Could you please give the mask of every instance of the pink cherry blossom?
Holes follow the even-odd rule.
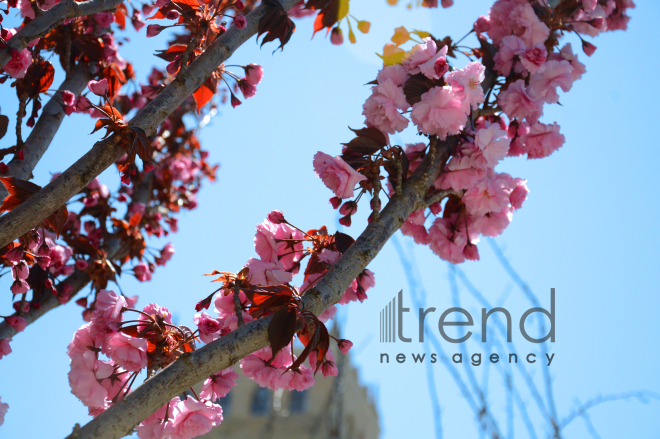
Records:
[[[372,95],[364,102],[362,114],[365,116],[365,122],[368,126],[372,126],[377,128],[384,133],[394,134],[403,130],[407,127],[409,122],[407,118],[402,115],[399,110],[406,111],[409,107],[402,86],[397,86],[392,79],[387,79],[372,88]]]
[[[465,230],[462,220],[456,227],[450,218],[436,218],[433,224],[429,229],[430,248],[434,253],[444,260],[454,263],[460,263],[464,261],[463,249],[467,243],[467,239]]]
[[[426,219],[425,217],[425,209],[421,209],[412,213],[406,220],[401,227],[402,234],[413,237],[415,243],[425,245],[429,244],[428,237],[428,233],[424,225]]]
[[[447,82],[454,88],[458,89],[462,88],[464,95],[462,108],[465,113],[469,113],[471,109],[476,110],[480,104],[484,102],[485,98],[481,84],[485,77],[485,67],[479,62],[469,62],[463,69],[455,70],[447,75]]]
[[[366,180],[366,177],[355,170],[349,165],[339,156],[333,157],[322,152],[317,152],[314,158],[313,165],[317,176],[322,179],[325,185],[335,193],[335,195],[341,198],[350,198],[354,196],[354,191],[355,185],[361,181]]]
[[[463,196],[463,201],[469,213],[475,216],[480,216],[490,212],[499,212],[509,204],[508,192],[502,186],[499,181],[495,179],[487,178],[469,189]]]
[[[516,178],[514,180],[517,185],[511,192],[509,196],[511,205],[512,205],[513,209],[520,209],[527,198],[527,194],[530,192],[526,185],[527,181],[522,179]]]
[[[333,318],[336,315],[337,309],[335,305],[332,306],[328,308],[319,315],[318,318],[321,322],[325,323]]]
[[[23,317],[19,316],[10,316],[5,319],[10,326],[17,332],[21,332],[25,329],[27,325],[27,321]]]
[[[205,343],[209,343],[216,339],[220,337],[221,327],[219,321],[213,318],[205,312],[200,312],[202,313],[195,314],[193,318],[194,322],[199,328],[199,336],[201,340]]]
[[[550,60],[545,63],[541,69],[530,77],[529,90],[530,95],[536,98],[543,99],[547,103],[557,103],[559,100],[559,96],[556,90],[557,87],[561,87],[564,92],[568,92],[571,88],[574,81],[571,74],[574,69],[569,62],[565,60],[561,61]]]
[[[170,434],[170,439],[189,439],[210,432],[212,428],[220,425],[223,420],[222,409],[220,405],[204,400],[199,401],[193,398],[188,399],[178,402],[174,408],[173,413],[174,417]]]
[[[157,266],[158,265],[164,266],[171,258],[175,252],[174,246],[170,243],[169,243],[165,245],[165,246],[160,252],[160,257],[156,259]]]
[[[11,353],[12,351],[10,344],[11,339],[0,339],[0,359],[1,359],[5,356]]]
[[[408,73],[413,75],[421,72],[430,79],[439,79],[435,71],[435,62],[442,57],[446,57],[448,47],[444,46],[438,51],[435,41],[432,38],[428,37],[423,39],[423,43],[414,46],[409,54],[403,60],[402,65],[408,69]]]
[[[486,236],[494,237],[499,236],[510,223],[512,219],[512,214],[511,209],[507,206],[499,212],[494,212],[488,213],[475,219],[473,224],[470,227],[470,233],[476,232]]]
[[[233,387],[237,384],[235,380],[239,378],[239,375],[234,371],[234,367],[230,366],[222,371],[215,374],[206,379],[203,385],[200,393],[200,397],[211,401],[224,397],[228,394],[232,387]]]
[[[284,373],[284,379],[288,378],[288,382],[286,386],[287,389],[292,390],[302,391],[307,389],[313,386],[315,382],[312,369],[304,365],[300,366],[299,370],[290,370]]]
[[[545,42],[549,36],[550,30],[544,23],[540,21],[530,3],[526,0],[499,0],[491,7],[490,14],[490,27],[488,34],[496,45],[499,45],[503,38],[512,34],[518,36],[524,42],[526,47],[532,47],[539,43]]]
[[[447,135],[454,135],[459,133],[463,128],[467,121],[467,116],[462,107],[463,93],[457,93],[452,87],[446,86],[444,87],[434,87],[422,95],[421,101],[414,105],[411,114],[411,119],[418,127],[420,131],[430,135],[437,135],[440,140],[446,139]]]
[[[481,155],[475,160],[475,164],[479,167],[484,168],[492,168],[507,155],[509,149],[510,141],[507,137],[507,131],[502,130],[499,125],[493,124],[487,128],[478,130],[475,139],[475,144],[481,152]]]
[[[102,97],[107,95],[109,91],[109,87],[108,80],[104,78],[98,81],[94,80],[90,80],[88,83],[88,87],[91,92],[98,96]]]
[[[529,133],[522,139],[523,147],[527,152],[529,159],[543,158],[549,156],[563,145],[565,141],[565,136],[559,133],[560,126],[555,123],[551,125],[547,125],[542,123],[537,123],[531,126]]]
[[[396,87],[402,87],[405,83],[409,76],[408,71],[405,67],[399,64],[384,67],[378,72],[377,79],[378,84],[382,84],[389,80],[393,82]]]
[[[262,66],[255,64],[248,64],[245,69],[246,79],[249,82],[253,85],[258,85],[261,81],[263,77],[263,70]]]
[[[141,439],[165,439],[169,438],[173,427],[174,411],[180,402],[179,397],[175,397],[139,424],[136,429],[138,437]]]
[[[108,394],[107,390],[100,384],[96,375],[97,361],[93,353],[90,351],[82,356],[87,359],[80,362],[74,366],[73,363],[71,369],[68,374],[69,383],[73,394],[77,397],[88,407],[93,407],[97,408],[105,405]]]
[[[249,269],[249,275],[250,283],[254,285],[267,286],[279,285],[291,282],[293,279],[293,273],[284,270],[281,264],[272,262],[266,262],[259,259],[250,258],[245,266]]]
[[[133,371],[139,371],[147,366],[147,348],[148,344],[145,339],[130,336],[120,332],[109,335],[103,347],[106,354],[114,361],[126,370]]]
[[[488,32],[491,26],[490,25],[490,18],[485,16],[481,15],[474,24],[474,31],[480,34]]]
[[[503,38],[500,45],[500,48],[494,58],[495,64],[495,69],[504,76],[509,76],[514,65],[514,61],[515,57],[521,58],[526,49],[525,43],[518,37],[514,35],[510,35]]]
[[[25,77],[26,72],[28,68],[32,62],[32,54],[28,49],[24,49],[19,52],[13,54],[11,60],[3,67],[5,71],[10,77],[18,79]],[[28,6],[31,3],[27,2]]]
[[[501,92],[498,97],[498,102],[508,117],[511,119],[517,118],[521,120],[525,119],[531,123],[536,123],[543,113],[543,99],[538,99],[531,96],[527,91],[524,80],[520,79],[509,85],[507,89]]]
[[[15,280],[10,288],[11,292],[15,295],[25,294],[30,288],[29,284],[24,280],[19,278]]]
[[[100,290],[96,297],[95,308],[95,319],[98,319],[100,322],[105,323],[121,321],[122,308],[127,306],[126,300],[121,296],[111,290]]]
[[[585,65],[578,60],[578,55],[573,53],[571,43],[568,43],[562,47],[560,53],[566,61],[570,62],[571,66],[573,67],[573,71],[571,72],[571,76],[574,81],[581,79],[584,73],[586,73],[586,69]]]
[[[295,275],[298,271],[298,262],[302,257],[303,246],[301,242],[294,242],[303,238],[303,233],[284,223],[275,224],[267,220],[257,226],[254,242],[256,252],[262,261],[275,263],[280,265],[287,271],[291,270]]]
[[[352,348],[353,344],[350,340],[344,339],[340,339],[338,343],[338,347],[340,350],[344,355],[348,354],[349,350]]]
[[[543,65],[546,61],[548,53],[546,48],[544,44],[539,43],[533,47],[527,49],[521,58],[522,63],[524,68],[531,73],[536,73]]]
[[[144,262],[140,262],[133,267],[135,277],[141,282],[150,281],[151,279],[151,273],[148,265]]]

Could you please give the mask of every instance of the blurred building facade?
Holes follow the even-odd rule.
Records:
[[[273,391],[261,387],[240,373],[236,385],[225,398],[220,400],[223,410],[224,422],[202,438],[210,439],[377,439],[380,433],[379,420],[373,399],[367,389],[359,384],[357,372],[350,364],[349,356],[344,356],[333,349],[339,372],[338,377],[323,377],[319,371],[315,385],[303,392],[283,390]]]

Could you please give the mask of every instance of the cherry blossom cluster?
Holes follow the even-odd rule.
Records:
[[[567,93],[586,70],[569,43],[561,45],[559,41],[565,33],[577,33],[585,53],[590,57],[597,48],[581,35],[595,36],[600,32],[625,28],[628,18],[624,12],[635,4],[628,0],[559,2],[554,8],[543,0],[497,0],[488,15],[479,17],[470,33],[476,34],[480,47],[472,48],[454,43],[449,37],[439,40],[427,33],[398,28],[383,52],[384,67],[380,70],[363,107],[366,128],[354,131],[358,136],[345,146],[336,158],[319,151],[313,161],[315,172],[335,195],[329,202],[342,213],[341,223],[349,226],[362,194],[371,193],[372,221],[379,212],[380,167],[388,172],[388,195],[393,196],[402,183],[419,165],[431,149],[442,143],[451,149],[451,156],[427,195],[428,206],[413,213],[401,228],[403,234],[413,237],[416,243],[427,245],[441,258],[454,263],[479,259],[477,244],[480,236],[499,236],[511,222],[513,213],[522,206],[529,192],[526,181],[495,170],[496,165],[507,157],[526,155],[528,159],[545,158],[558,149],[566,142],[557,125],[540,122],[544,105],[559,103],[559,89]],[[391,144],[388,136],[403,132],[412,123],[418,134],[428,138],[428,142],[408,144],[402,148]],[[464,54],[470,61],[462,68],[453,67],[447,59]],[[409,51],[401,47],[410,41],[417,42]],[[353,198],[356,184],[360,191],[355,200],[341,201]]]
[[[324,347],[315,345],[310,334],[318,330],[323,332],[323,338],[329,339],[324,324],[336,314],[336,307],[332,306],[317,317],[305,310],[300,303],[304,296],[339,258],[352,242],[351,238],[343,234],[328,235],[326,227],[305,232],[289,223],[279,211],[272,211],[264,222],[257,226],[255,238],[255,250],[259,258],[250,258],[239,274],[214,272],[221,275],[216,281],[224,283],[217,293],[199,302],[196,309],[201,312],[194,316],[201,340],[208,343],[234,330],[242,323],[287,310],[295,311],[289,317],[303,321],[303,330],[298,331],[299,340],[306,346],[298,359],[293,353],[293,340],[287,346],[269,346],[245,357],[240,363],[243,373],[261,386],[273,389],[290,389],[303,390],[313,385],[315,372],[320,370],[324,376],[336,376],[337,372],[332,351]],[[369,289],[375,285],[374,274],[366,268],[344,293],[339,304],[365,300]],[[289,284],[301,268],[301,263],[309,257],[304,273],[304,281],[298,289]],[[346,353],[352,345],[349,340],[337,340],[340,351]],[[209,308],[212,299],[215,306],[215,313],[219,316],[214,318],[202,310]],[[309,366],[302,363],[307,358]]]
[[[75,333],[67,351],[71,361],[71,369],[68,376],[72,391],[88,408],[91,416],[97,416],[129,393],[140,371],[146,369],[148,374],[167,366],[182,354],[195,349],[195,335],[186,327],[173,325],[169,310],[152,303],[140,310],[134,309],[136,298],[127,298],[108,290],[101,290],[97,297],[97,305],[89,323],[83,326]],[[192,395],[182,400],[177,396],[164,407],[145,420],[136,428],[140,439],[155,438],[190,438],[206,433],[223,421],[221,406],[214,402],[221,395],[226,394],[235,383],[236,374],[229,369],[211,377],[211,385],[205,385],[199,396],[191,390]],[[136,318],[130,320],[123,320],[126,313]]]
[[[279,335],[270,339],[270,345],[240,360],[240,367],[245,376],[262,386],[272,389],[304,390],[314,385],[314,374],[319,371],[325,376],[336,376],[338,372],[333,354],[329,348],[330,336],[324,324],[337,312],[334,306],[317,317],[303,306],[304,296],[352,243],[352,239],[344,234],[329,235],[325,228],[305,232],[289,223],[279,211],[272,211],[264,222],[257,226],[255,249],[259,257],[250,259],[239,273],[214,272],[222,287],[198,303],[193,319],[198,328],[194,332],[184,326],[174,325],[169,310],[152,303],[140,310],[135,308],[137,297],[127,297],[105,289],[99,291],[93,311],[89,314],[88,322],[76,332],[68,348],[71,365],[69,381],[73,393],[88,407],[91,416],[97,416],[129,393],[140,371],[146,370],[147,377],[171,363],[182,354],[194,350],[197,342],[211,343],[253,320],[270,316],[269,333]],[[191,438],[205,433],[222,422],[222,408],[216,401],[228,394],[238,378],[233,366],[212,375],[205,380],[198,395],[192,390],[186,399],[174,398],[140,424],[136,429],[139,439]],[[365,269],[345,292],[340,303],[365,300],[367,291],[375,284],[373,272]],[[301,262],[308,258],[301,288],[292,287],[290,283],[301,268]],[[346,354],[353,344],[347,340],[334,338],[340,351]],[[295,333],[304,347],[299,357],[293,354]],[[202,310],[208,309],[214,303],[215,317]],[[287,334],[283,343],[278,331]]]

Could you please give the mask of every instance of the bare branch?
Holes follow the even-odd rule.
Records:
[[[97,142],[87,153],[56,179],[19,206],[0,218],[0,247],[3,247],[41,223],[46,218],[70,199],[92,180],[126,153],[117,143],[113,135],[109,140]],[[256,33],[259,21],[272,6],[268,4],[262,4],[247,15],[247,27],[240,30],[233,26],[224,34],[215,40],[208,49],[182,72],[152,101],[136,114],[130,125],[143,129],[149,136],[154,134],[158,125],[194,92],[218,66],[226,61],[236,49]],[[296,4],[298,0],[281,0],[282,6],[288,10]]]
[[[90,0],[82,2],[77,2],[73,0],[64,0],[49,10],[44,12],[21,28],[15,35],[8,40],[6,48],[0,50],[0,68],[4,67],[12,58],[11,50],[20,51],[27,47],[30,42],[47,34],[48,32],[68,18],[72,18],[86,16],[116,8],[124,0]]]
[[[268,344],[267,327],[270,321],[269,317],[247,323],[228,334],[181,358],[151,378],[119,402],[81,428],[76,428],[70,439],[116,439],[129,434],[136,425],[185,389],[207,377],[234,364],[244,357]],[[449,141],[439,145],[436,154],[429,154],[406,182],[401,196],[395,195],[382,211],[379,219],[371,221],[355,242],[304,297],[304,307],[317,315],[339,301],[345,290],[373,259],[389,239],[401,226],[408,216],[423,205],[425,193],[444,167],[450,153]]]
[[[641,402],[648,403],[651,398],[660,402],[660,395],[656,392],[641,390],[643,391],[635,391],[617,394],[604,395],[593,398],[575,409],[559,423],[559,427],[560,431],[566,427],[574,420],[596,406],[604,403],[609,402],[633,399],[637,399]]]
[[[61,91],[67,90],[77,95],[83,91],[90,77],[83,68],[79,67],[72,71],[70,76],[60,85],[59,89],[44,106],[41,115],[24,143],[24,160],[13,159],[8,163],[9,171],[5,176],[10,176],[24,180],[28,180],[33,177],[32,172],[43,155],[47,150],[60,127],[65,115],[62,103]],[[4,185],[0,185],[0,200],[4,199],[8,194]]]

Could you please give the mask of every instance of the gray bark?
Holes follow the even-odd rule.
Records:
[[[60,86],[58,90],[43,108],[41,115],[25,141],[23,149],[24,155],[24,160],[13,159],[8,163],[9,171],[2,176],[10,176],[27,181],[32,178],[32,173],[37,164],[47,150],[60,127],[65,115],[64,109],[62,105],[61,91],[67,90],[78,96],[84,89],[91,78],[82,67],[76,67]],[[0,185],[0,200],[4,200],[8,193],[4,185]]]
[[[3,247],[38,225],[83,188],[92,180],[126,153],[117,143],[113,135],[108,140],[97,142],[94,147],[56,179],[15,209],[0,218],[0,247]],[[215,40],[209,48],[181,73],[152,101],[135,115],[129,125],[141,128],[149,135],[153,135],[159,125],[170,114],[208,78],[210,74],[229,58],[233,52],[256,33],[260,18],[264,16],[270,6],[262,4],[247,15],[247,28],[239,29],[233,26],[224,34]],[[294,6],[300,0],[281,0],[282,6],[287,10]]]

